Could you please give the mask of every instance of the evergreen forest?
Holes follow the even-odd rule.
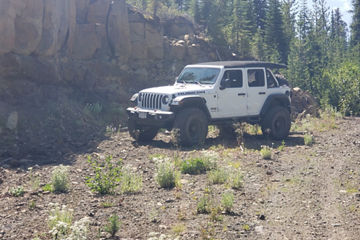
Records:
[[[349,27],[344,20],[339,9],[331,10],[326,0],[303,0],[127,0],[127,3],[148,14],[154,18],[164,18],[178,15],[186,17],[203,29],[212,44],[221,52],[230,50],[239,60],[256,60],[269,61],[288,64],[288,68],[284,73],[293,87],[298,87],[309,92],[315,96],[323,107],[331,106],[347,115],[360,115],[360,0],[352,0],[352,21]]]

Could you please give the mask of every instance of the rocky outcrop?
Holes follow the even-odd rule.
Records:
[[[80,141],[88,141],[85,137],[94,133],[94,129],[105,124],[119,124],[119,120],[126,119],[124,109],[131,94],[145,87],[171,83],[184,65],[195,62],[213,60],[216,56],[206,41],[196,37],[192,23],[184,18],[179,17],[165,21],[157,19],[149,19],[126,4],[124,0],[0,0],[0,161],[2,156],[29,155],[30,149],[44,148],[43,143],[52,144],[52,148],[56,149],[73,139]],[[77,144],[68,144],[68,149]]]

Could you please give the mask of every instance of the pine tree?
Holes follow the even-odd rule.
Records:
[[[267,1],[265,0],[253,0],[254,13],[256,26],[257,28],[264,29],[265,25],[266,12],[267,6]]]
[[[277,62],[281,62],[285,63],[287,60],[287,49],[285,36],[284,31],[284,26],[281,12],[280,8],[280,4],[278,0],[269,0],[269,4],[268,9],[266,14],[265,31],[265,38],[266,50],[267,60],[269,60]]]
[[[347,47],[347,43],[346,24],[342,19],[341,14],[339,8],[338,8],[334,10],[336,11],[332,11],[331,15],[330,36],[330,45],[329,52],[332,63],[340,63],[343,59],[345,55]]]
[[[301,6],[297,21],[295,25],[296,32],[296,36],[290,43],[290,52],[288,58],[288,64],[287,77],[293,86],[299,87],[305,90],[311,90],[309,67],[309,60],[308,58],[309,54],[309,50],[308,43],[309,45],[308,36],[312,29],[311,20],[309,16],[310,14],[308,9],[306,0],[301,1]]]
[[[352,1],[353,9],[353,15],[351,27],[351,45],[354,46],[360,44],[360,0],[354,0]]]
[[[285,45],[284,47],[285,51],[285,55],[288,56],[290,49],[290,43],[295,37],[295,32],[296,12],[296,0],[284,0],[282,4],[282,12],[284,27],[285,41]]]
[[[199,1],[197,0],[191,0],[190,5],[190,9],[189,9],[191,16],[195,19],[193,20],[197,23],[200,23],[201,16],[200,14],[200,10]]]

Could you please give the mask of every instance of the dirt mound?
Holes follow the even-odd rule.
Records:
[[[292,89],[291,108],[292,115],[292,119],[301,118],[302,118],[308,114],[315,116],[318,116],[319,105],[316,99],[308,92],[301,89],[297,87],[296,87]]]

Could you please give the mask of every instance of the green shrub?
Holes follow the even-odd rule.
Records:
[[[52,184],[50,183],[47,184],[42,187],[43,192],[44,191],[47,191],[52,192],[53,190]]]
[[[119,218],[118,216],[114,214],[115,215],[110,216],[108,221],[109,221],[107,225],[106,225],[104,230],[112,235],[110,236],[113,237],[114,237],[119,230],[120,228],[120,223]]]
[[[69,181],[68,172],[68,168],[62,165],[55,167],[53,171],[52,172],[52,181],[51,183],[53,192],[61,193],[68,192],[69,188]]]
[[[122,172],[120,184],[121,193],[135,193],[140,191],[142,187],[142,177],[139,175],[133,172],[129,169],[128,168],[124,168]]]
[[[75,222],[72,226],[73,210],[68,208],[64,205],[60,208],[59,204],[55,204],[50,204],[51,208],[49,218],[49,222],[48,222],[50,230],[49,232],[52,236],[54,240],[59,240],[63,239],[72,240],[86,240],[89,228],[90,220],[87,216]]]
[[[203,195],[205,196],[202,196],[199,200],[197,204],[197,213],[202,214],[206,214],[210,213],[211,210],[210,201],[209,197],[207,195]]]
[[[305,134],[304,137],[304,143],[306,146],[310,146],[314,144],[314,139],[313,135],[307,134]]]
[[[18,187],[14,187],[9,190],[10,195],[14,196],[15,197],[19,197],[23,196],[25,192],[23,187],[21,186],[16,186]]]
[[[207,169],[206,166],[206,164],[203,158],[190,158],[192,159],[184,160],[181,164],[181,172],[185,174],[198,174],[205,173]]]
[[[234,197],[233,193],[229,192],[225,192],[227,193],[222,194],[222,198],[221,202],[222,206],[227,213],[231,212],[231,209],[232,211],[234,201]]]
[[[267,160],[271,159],[272,155],[272,152],[270,147],[266,146],[262,146],[261,151],[260,149],[260,153],[263,159],[267,159]]]
[[[90,165],[93,172],[94,172],[93,176],[86,177],[86,183],[90,188],[91,190],[103,195],[106,194],[112,194],[115,192],[115,188],[120,184],[122,173],[122,161],[121,159],[115,163],[112,162],[112,156],[108,156],[103,160],[98,159],[94,159],[88,156],[88,162]]]
[[[159,164],[157,169],[157,173],[155,177],[158,184],[163,188],[171,189],[179,184],[179,174],[175,169],[174,165],[168,162],[164,162]]]
[[[182,233],[186,231],[186,226],[182,223],[178,224],[177,224],[173,226],[172,227],[171,229],[174,234],[176,235],[180,235]]]
[[[243,186],[243,177],[242,173],[238,170],[236,170],[231,173],[228,179],[228,182],[231,188],[236,189],[241,189]]]
[[[216,169],[209,172],[208,175],[209,181],[213,184],[222,184],[226,182],[228,178],[229,175],[226,169],[220,168],[218,169]]]
[[[223,220],[223,216],[221,216],[221,212],[222,210],[220,206],[212,206],[211,208],[210,215],[210,219],[214,222],[218,222]]]
[[[56,204],[50,204],[51,210],[50,209],[49,222],[49,226],[50,230],[49,232],[53,237],[53,239],[65,239],[68,235],[70,233],[70,229],[72,222],[73,214],[73,210],[68,208],[64,205],[60,208],[59,204],[55,203]]]
[[[38,190],[40,185],[40,181],[39,176],[35,176],[33,173],[33,168],[31,167],[28,168],[29,172],[29,184],[30,188],[32,191],[36,191]]]

